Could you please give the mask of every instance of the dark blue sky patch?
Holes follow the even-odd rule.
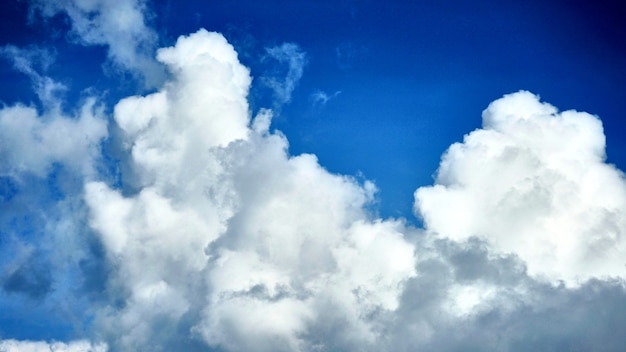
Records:
[[[8,201],[12,200],[14,196],[18,193],[18,186],[16,181],[12,177],[8,176],[0,176],[0,203],[8,202]]]
[[[108,278],[109,278],[110,264],[107,259],[102,245],[99,240],[91,233],[88,237],[88,256],[78,263],[82,278],[82,283],[80,291],[88,294],[95,299],[99,299],[106,298]]]
[[[52,286],[52,279],[50,269],[45,263],[37,262],[39,261],[31,256],[27,261],[20,264],[18,268],[14,270],[3,279],[2,287],[6,292],[25,295],[33,299],[39,300],[44,298],[51,290]]]

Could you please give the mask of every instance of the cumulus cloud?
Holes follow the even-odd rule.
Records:
[[[240,351],[358,351],[469,350],[526,351],[622,349],[626,338],[612,332],[626,329],[624,267],[624,243],[626,188],[623,173],[605,162],[603,126],[597,117],[576,111],[561,112],[529,92],[518,92],[494,101],[483,113],[483,126],[449,148],[442,158],[435,185],[415,191],[415,212],[424,219],[425,229],[412,228],[402,219],[378,219],[368,210],[377,190],[373,183],[327,172],[313,154],[289,155],[287,136],[270,128],[275,111],[263,108],[253,114],[247,102],[252,75],[239,61],[237,53],[221,34],[199,30],[156,52],[156,60],[169,71],[169,80],[157,84],[155,93],[126,97],[114,106],[110,117],[94,97],[70,115],[61,111],[59,94],[39,94],[43,109],[19,104],[0,108],[0,225],[4,233],[0,246],[0,308],[8,321],[45,325],[42,321],[70,325],[67,342],[0,340],[0,351],[211,350]],[[110,45],[110,58],[128,69],[146,73],[144,64],[131,65],[127,60],[150,55],[147,49],[156,42],[143,20],[143,2],[119,1],[106,8],[101,1],[59,2],[37,5],[47,16],[61,11],[69,14],[75,33],[87,44]],[[307,56],[293,43],[267,49],[267,56],[287,68],[286,75],[265,74],[260,81],[274,89],[278,105],[287,103],[303,72]],[[44,74],[50,54],[36,49],[4,48],[17,69],[32,77],[34,90],[56,92]],[[123,169],[132,187],[101,176],[102,143],[112,129],[119,132],[118,146],[125,155]],[[136,21],[117,23],[110,17],[122,8]],[[38,317],[23,313],[28,302],[36,302]],[[333,97],[320,91],[320,104]]]
[[[40,116],[35,108],[24,106],[20,104],[0,109],[0,157],[5,162],[0,169],[6,173],[18,173],[29,172],[39,176],[45,176],[53,163],[57,162],[67,166],[82,174],[88,175],[94,173],[94,159],[99,153],[99,143],[107,134],[106,122],[102,117],[102,110],[96,106],[94,100],[89,100],[78,113],[76,118],[71,118],[56,114]]]
[[[0,54],[12,62],[14,68],[31,79],[32,87],[38,97],[41,109],[20,103],[0,108],[0,159],[3,163],[0,170],[3,174],[15,176],[25,173],[32,173],[39,177],[45,177],[55,163],[63,164],[79,174],[89,176],[94,175],[95,159],[99,157],[100,142],[108,135],[106,118],[104,114],[104,107],[98,103],[96,98],[88,97],[77,111],[67,114],[62,110],[63,98],[61,94],[66,88],[63,84],[44,74],[54,62],[54,55],[51,51],[34,46],[26,48],[20,48],[10,45],[0,48]]]
[[[165,77],[162,66],[154,60],[154,52],[158,43],[158,37],[154,31],[147,26],[146,19],[147,8],[144,0],[117,0],[113,1],[99,0],[94,1],[74,0],[57,0],[51,1],[35,0],[31,2],[33,11],[41,14],[44,18],[63,13],[69,17],[72,30],[70,39],[84,45],[103,45],[108,47],[108,57],[114,65],[142,79],[147,87],[154,87],[161,83]]]
[[[49,51],[35,47],[24,49],[9,45],[0,49],[0,54],[13,62],[14,68],[28,76],[42,106],[41,113],[34,107],[19,103],[14,105],[0,108],[0,158],[3,162],[0,171],[7,174],[29,172],[43,177],[49,170],[51,165],[57,162],[66,165],[83,174],[93,174],[94,159],[99,155],[99,142],[107,136],[107,124],[103,112],[103,107],[98,104],[95,98],[88,98],[74,116],[68,116],[61,111],[62,98],[59,93],[66,89],[64,85],[45,75],[45,71],[54,61],[54,56]]]
[[[134,350],[157,338],[165,342],[170,337],[157,326],[184,324],[185,334],[214,346],[221,346],[230,350],[305,350],[313,347],[304,335],[331,322],[345,327],[346,335],[336,337],[345,343],[363,340],[375,342],[381,327],[371,323],[367,316],[397,309],[404,282],[414,275],[414,247],[404,238],[402,222],[370,220],[364,207],[373,197],[374,187],[371,183],[360,184],[352,178],[329,174],[312,155],[288,156],[286,139],[280,134],[268,133],[271,112],[264,110],[250,122],[246,97],[251,80],[247,69],[239,63],[235,51],[220,34],[201,31],[179,39],[174,47],[159,50],[158,59],[167,65],[174,77],[161,90],[148,96],[126,98],[115,107],[115,119],[122,131],[132,157],[132,170],[137,173],[142,185],[137,194],[126,196],[99,181],[86,184],[85,199],[90,210],[90,225],[99,235],[116,272],[110,287],[125,293],[123,309],[109,309],[98,315],[97,322],[115,348]]]
[[[47,343],[49,342],[35,341],[21,341],[11,339],[7,340],[0,340],[0,351],[5,352],[104,352],[108,350],[105,344],[93,344],[88,341],[74,341],[69,343],[57,342]]]
[[[605,139],[600,119],[589,114],[573,111],[560,112],[550,104],[540,102],[538,97],[528,92],[522,91],[496,100],[483,112],[483,128],[466,135],[463,142],[452,145],[443,157],[438,172],[435,186],[419,188],[415,194],[417,213],[423,217],[427,229],[445,238],[462,241],[474,236],[485,240],[497,251],[519,255],[526,263],[531,276],[557,281],[563,280],[569,285],[576,285],[592,277],[624,277],[626,271],[624,258],[626,253],[626,183],[623,173],[605,162]]]

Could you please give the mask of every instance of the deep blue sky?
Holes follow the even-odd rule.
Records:
[[[312,2],[278,1],[221,1],[198,2],[192,1],[151,1],[152,21],[162,46],[171,45],[179,35],[196,31],[200,27],[224,33],[238,51],[242,62],[251,68],[253,77],[262,77],[264,48],[286,42],[296,43],[307,56],[307,66],[290,102],[284,106],[273,127],[283,131],[289,139],[292,153],[313,152],[330,171],[372,179],[378,184],[381,215],[411,217],[412,193],[418,186],[430,184],[441,154],[449,145],[480,125],[480,113],[490,102],[504,94],[523,89],[532,91],[561,110],[576,109],[598,115],[603,121],[607,138],[608,161],[626,170],[626,123],[622,115],[626,108],[626,48],[626,11],[620,1],[585,2],[581,1],[435,1],[396,1],[383,3],[371,1],[332,1]],[[0,45],[56,47],[57,61],[49,70],[49,75],[69,85],[67,108],[71,109],[83,90],[90,87],[107,92],[111,105],[118,97],[142,91],[129,77],[120,84],[120,75],[103,76],[101,65],[106,52],[100,47],[86,47],[67,43],[67,20],[60,16],[45,22],[36,19],[27,24],[27,2],[3,2],[0,26]],[[34,101],[28,79],[16,72],[5,62],[0,68],[1,100],[8,104],[17,101]],[[253,111],[271,105],[259,84],[252,86],[251,99]],[[323,106],[313,104],[310,96],[318,91],[337,95]]]

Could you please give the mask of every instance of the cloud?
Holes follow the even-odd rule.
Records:
[[[623,173],[605,162],[605,139],[600,120],[595,116],[571,110],[559,113],[555,107],[539,101],[538,97],[528,92],[522,91],[496,100],[483,112],[483,128],[466,135],[463,142],[452,145],[443,157],[437,175],[436,186],[419,188],[415,194],[417,213],[423,217],[427,229],[445,238],[462,241],[474,236],[485,240],[497,251],[519,255],[526,263],[531,276],[557,281],[563,280],[569,285],[577,285],[592,277],[624,277],[626,271],[624,259],[626,252],[626,183]]]
[[[115,66],[134,75],[148,87],[158,86],[165,78],[162,66],[153,59],[154,52],[158,43],[158,37],[154,31],[147,26],[146,19],[147,8],[144,0],[122,0],[110,1],[100,0],[92,1],[70,0],[56,0],[52,1],[36,0],[31,2],[31,12],[39,13],[45,18],[52,17],[60,13],[64,13],[69,17],[71,24],[71,40],[84,45],[103,45],[108,47],[108,57]]]
[[[329,174],[312,155],[288,156],[286,139],[282,135],[268,133],[270,111],[262,111],[251,124],[246,98],[250,82],[249,71],[239,63],[235,52],[221,35],[202,30],[187,37],[181,37],[174,47],[159,50],[158,58],[168,66],[174,77],[160,91],[144,97],[129,97],[115,107],[115,118],[123,133],[132,156],[132,169],[142,181],[142,188],[134,196],[125,196],[101,182],[87,183],[84,197],[90,210],[90,226],[99,234],[107,255],[116,268],[109,288],[126,293],[123,308],[106,310],[97,315],[97,323],[115,348],[136,349],[155,339],[165,343],[174,337],[157,327],[183,323],[190,337],[233,350],[289,350],[310,348],[310,342],[302,337],[312,327],[319,327],[330,321],[355,329],[350,336],[341,336],[344,341],[375,340],[380,327],[372,325],[365,317],[373,313],[396,310],[403,283],[415,274],[413,247],[404,237],[402,222],[369,219],[363,206],[373,198],[374,186],[368,183],[361,185],[351,178]],[[127,331],[122,337],[119,329]]]
[[[306,54],[295,43],[284,43],[283,45],[267,48],[265,60],[270,59],[275,60],[280,64],[286,66],[287,71],[284,75],[280,74],[266,75],[262,77],[262,81],[274,91],[277,107],[288,103],[291,99],[292,94],[303,74],[303,69],[307,62]]]
[[[104,352],[108,350],[105,344],[93,344],[88,341],[74,341],[69,343],[57,342],[47,343],[49,342],[35,341],[21,341],[10,339],[6,340],[0,340],[0,351],[5,352],[23,352],[27,351],[32,352]]]
[[[43,75],[54,61],[54,55],[51,51],[36,47],[32,47],[25,49],[16,47],[12,45],[7,45],[0,48],[0,55],[12,61],[14,69],[28,76],[31,80],[34,89],[41,103],[48,109],[60,109],[60,94],[68,88],[60,82],[55,81],[51,78]]]
[[[613,332],[626,327],[623,246],[626,193],[623,173],[605,162],[603,126],[597,117],[576,111],[561,112],[524,90],[496,100],[483,112],[483,128],[469,133],[462,143],[453,144],[442,158],[435,185],[416,190],[415,212],[424,219],[425,229],[412,228],[402,219],[379,219],[368,210],[376,194],[375,184],[348,176],[329,173],[312,154],[289,155],[287,136],[269,129],[274,112],[265,108],[253,113],[248,104],[252,73],[239,62],[237,53],[221,34],[199,30],[156,52],[156,61],[170,72],[167,81],[157,82],[154,93],[127,97],[108,110],[93,97],[71,114],[60,111],[61,95],[41,93],[42,109],[20,104],[0,108],[0,302],[2,334],[15,338],[0,340],[0,351],[129,351],[142,350],[313,351],[494,350],[503,351],[587,349],[621,350],[626,338]],[[154,40],[143,19],[144,3],[119,1],[108,7],[97,1],[38,3],[39,10],[50,16],[61,11],[69,14],[75,32],[87,44],[110,45],[110,58],[130,70],[142,71],[148,66],[125,64],[130,57],[147,57]],[[270,71],[260,83],[273,87],[279,107],[290,100],[307,57],[294,43],[268,49],[267,55],[288,70],[283,76]],[[35,48],[4,47],[17,69],[32,77],[35,91],[46,86],[45,69],[53,55]],[[108,150],[102,147],[105,140],[123,153],[121,184],[102,173]],[[111,16],[124,7],[135,20],[126,34],[120,34]],[[5,325],[13,324],[48,331],[32,337]],[[320,91],[319,103],[332,98]]]
[[[54,111],[49,114],[39,115],[36,109],[18,104],[0,109],[0,156],[4,162],[0,170],[5,173],[18,173],[29,172],[41,177],[46,175],[53,163],[61,163],[82,174],[89,175],[94,173],[94,159],[99,155],[99,143],[107,134],[107,125],[102,115],[102,110],[95,105],[95,100],[89,99],[74,118],[59,115]]]
[[[54,52],[34,46],[21,48],[9,45],[1,48],[1,54],[12,61],[14,68],[28,76],[39,99],[38,106],[19,104],[0,107],[0,225],[2,236],[0,243],[0,305],[2,312],[2,330],[17,331],[19,337],[48,324],[54,325],[49,331],[62,331],[69,326],[81,331],[86,323],[77,318],[88,310],[88,299],[80,287],[84,277],[79,272],[79,264],[92,254],[85,247],[90,238],[85,219],[85,210],[81,195],[84,181],[99,174],[102,141],[108,137],[108,125],[103,106],[93,97],[87,97],[77,109],[67,112],[62,109],[64,85],[45,75],[47,70],[54,61]],[[5,340],[0,343],[0,350],[69,350],[83,345]]]
[[[388,334],[379,346],[379,350],[430,350],[451,351],[466,350],[511,351],[595,350],[618,351],[626,342],[623,336],[611,332],[625,325],[623,306],[626,296],[623,280],[604,280],[592,279],[575,288],[538,281],[527,275],[525,264],[518,256],[495,253],[487,243],[475,238],[464,242],[439,239],[423,244],[422,249],[430,248],[430,255],[426,252],[419,253],[422,258],[417,266],[418,275],[407,283],[398,309],[394,317],[389,322]]]
[[[340,94],[341,94],[341,91],[337,91],[334,93],[330,95],[324,91],[318,90],[311,94],[310,99],[311,100],[313,105],[321,107],[326,105],[329,101],[335,98]]]

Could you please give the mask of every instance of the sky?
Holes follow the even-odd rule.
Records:
[[[575,350],[622,351],[626,338],[618,332],[626,329],[626,186],[626,98],[626,7],[618,1],[437,1],[260,1],[8,0],[0,8],[0,351],[417,351],[566,351]]]

